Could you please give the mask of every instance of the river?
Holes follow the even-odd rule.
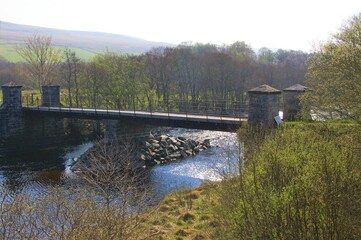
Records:
[[[178,128],[169,130],[165,133],[177,136],[181,136],[196,140],[200,140],[209,139],[212,147],[205,150],[196,155],[180,161],[167,164],[154,166],[151,170],[150,182],[157,196],[161,198],[173,191],[178,190],[182,188],[195,187],[206,181],[220,181],[225,174],[237,174],[238,151],[239,147],[237,142],[235,133],[201,130],[182,129]],[[70,170],[73,159],[79,158],[86,150],[93,146],[93,142],[88,142],[75,146],[54,148],[37,151],[31,154],[21,155],[17,157],[5,158],[0,159],[0,188],[6,188],[13,191],[21,191],[33,194],[46,192],[48,189],[56,185],[62,184],[62,176],[66,176],[71,179],[76,177]]]

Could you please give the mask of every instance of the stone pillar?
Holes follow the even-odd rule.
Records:
[[[22,86],[18,86],[12,82],[2,86],[3,99],[3,103],[0,107],[0,149],[7,149],[6,141],[9,137],[20,136],[24,128],[24,124],[22,108]],[[18,142],[19,138],[15,138],[15,142]]]
[[[274,126],[275,122],[274,117],[279,115],[280,99],[281,95],[281,91],[271,87],[267,85],[262,85],[252,89],[248,91],[249,101],[249,105],[248,122],[252,125],[260,125],[268,127]]]
[[[22,110],[22,86],[19,86],[11,82],[7,84],[2,86],[3,99],[3,103],[1,107],[3,110],[16,112]]]
[[[60,105],[60,86],[59,86],[45,85],[47,86],[42,86],[42,106],[53,107],[59,107]]]
[[[299,98],[300,94],[301,95],[306,91],[307,87],[297,84],[282,90],[284,91],[283,92],[284,98],[284,104],[283,119],[286,120],[290,121],[295,120],[299,117],[299,113],[301,112],[301,106]]]
[[[106,119],[108,120],[103,120],[103,121],[105,128],[104,139],[106,143],[111,143],[118,140],[118,133],[117,133],[119,126],[119,122],[118,120],[114,120]]]

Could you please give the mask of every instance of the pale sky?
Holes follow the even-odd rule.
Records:
[[[220,44],[230,44],[236,41],[244,41],[254,48],[267,47],[311,51],[314,45],[327,40],[331,34],[337,32],[340,28],[350,17],[361,12],[361,0],[221,0],[104,0],[100,1],[82,0],[0,0],[0,20],[15,23],[70,30],[78,30],[104,32],[128,35],[152,41],[164,42],[177,44],[187,41]]]

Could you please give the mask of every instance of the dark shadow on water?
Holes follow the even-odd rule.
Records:
[[[27,188],[34,188],[34,190],[41,189],[45,186],[50,185],[48,186],[59,184],[61,183],[62,176],[64,169],[64,159],[61,157],[64,153],[63,149],[59,149],[53,148],[54,149],[37,150],[33,152],[28,152],[23,155],[13,156],[6,156],[0,157],[0,184],[2,183],[3,187],[12,191],[21,191]]]

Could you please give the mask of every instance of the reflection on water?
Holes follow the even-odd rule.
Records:
[[[212,147],[202,152],[197,155],[184,160],[164,165],[159,165],[152,168],[151,173],[151,183],[160,198],[172,191],[185,187],[195,187],[205,181],[217,181],[221,180],[223,175],[232,171],[232,175],[239,173],[236,166],[238,156],[236,134],[232,133],[200,130],[174,129],[167,132],[169,134],[199,140],[210,139]],[[61,180],[64,175],[70,178],[77,177],[69,170],[73,162],[83,154],[88,149],[93,146],[93,143],[85,143],[76,146],[58,149],[51,149],[15,158],[0,159],[1,163],[0,168],[0,183],[5,188],[12,190],[21,190],[32,193],[45,192],[54,185],[61,184]]]
[[[76,146],[63,148],[54,148],[41,150],[37,150],[33,152],[28,152],[23,155],[0,157],[0,185],[10,191],[23,191],[29,193],[38,193],[45,192],[50,187],[61,184],[63,177],[66,172],[64,170],[68,161],[75,157],[79,157],[83,153],[91,146],[94,144],[90,143],[87,143]]]

